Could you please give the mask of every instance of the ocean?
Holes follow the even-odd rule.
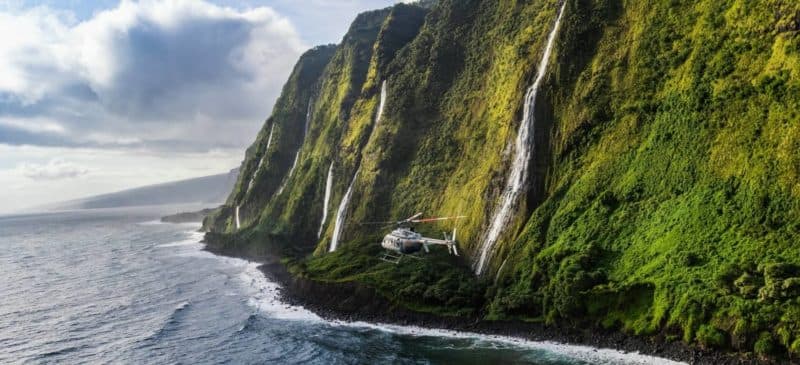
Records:
[[[239,259],[222,257],[203,251],[198,224],[165,224],[158,221],[159,216],[177,211],[162,207],[94,210],[0,217],[0,363],[133,364],[562,364],[670,364],[669,360],[618,351],[423,328],[359,322],[327,321],[300,307],[281,302],[276,284],[267,280],[257,268],[258,264]]]

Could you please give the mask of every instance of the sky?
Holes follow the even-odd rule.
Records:
[[[152,184],[226,172],[240,164],[245,150],[263,123],[299,55],[315,45],[339,42],[354,17],[362,11],[391,6],[395,0],[0,0],[0,213],[9,213],[41,205]]]

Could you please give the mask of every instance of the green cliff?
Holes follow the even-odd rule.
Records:
[[[561,4],[555,0],[529,1],[444,0],[424,7],[404,4],[359,15],[339,45],[316,48],[301,57],[269,119],[246,154],[238,182],[226,204],[206,220],[206,228],[229,243],[249,250],[281,252],[294,274],[326,282],[357,282],[370,286],[390,300],[416,311],[572,325],[591,324],[639,335],[656,335],[698,346],[781,357],[800,355],[800,58],[800,4],[778,0],[672,1],[568,0],[534,104],[527,179],[479,275],[474,274],[490,226],[508,185],[527,89],[533,82]],[[398,219],[418,212],[431,216],[461,214],[469,217],[458,222],[460,258],[436,250],[424,260],[408,260],[396,266],[377,260],[384,231],[357,222]],[[329,253],[339,206],[352,182],[337,249]],[[328,173],[332,176],[329,202],[322,221]],[[382,84],[386,83],[386,102],[377,124]],[[419,227],[432,236],[453,226]]]

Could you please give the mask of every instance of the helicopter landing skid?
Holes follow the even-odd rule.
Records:
[[[395,264],[399,264],[402,259],[402,258],[407,257],[419,260],[423,259],[422,258],[410,255],[399,253],[394,253],[387,251],[382,254],[379,258],[380,260],[391,263]]]
[[[379,259],[389,263],[398,264],[401,260],[403,255],[401,254],[393,254],[388,252],[384,252],[379,258]]]

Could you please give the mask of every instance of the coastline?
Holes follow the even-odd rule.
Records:
[[[353,322],[357,321],[393,325],[412,326],[493,336],[500,336],[540,342],[552,342],[569,345],[590,346],[597,349],[611,349],[626,353],[634,353],[693,364],[760,364],[758,360],[743,358],[735,354],[691,347],[679,342],[669,342],[661,335],[650,337],[628,335],[619,331],[605,330],[601,328],[578,328],[573,326],[553,325],[515,321],[489,321],[478,318],[452,317],[442,317],[431,314],[411,311],[394,305],[370,287],[356,283],[325,283],[291,275],[276,256],[256,255],[239,250],[216,247],[203,240],[205,250],[216,255],[239,258],[258,263],[260,271],[270,280],[279,285],[279,295],[289,305],[301,306],[327,320]]]

